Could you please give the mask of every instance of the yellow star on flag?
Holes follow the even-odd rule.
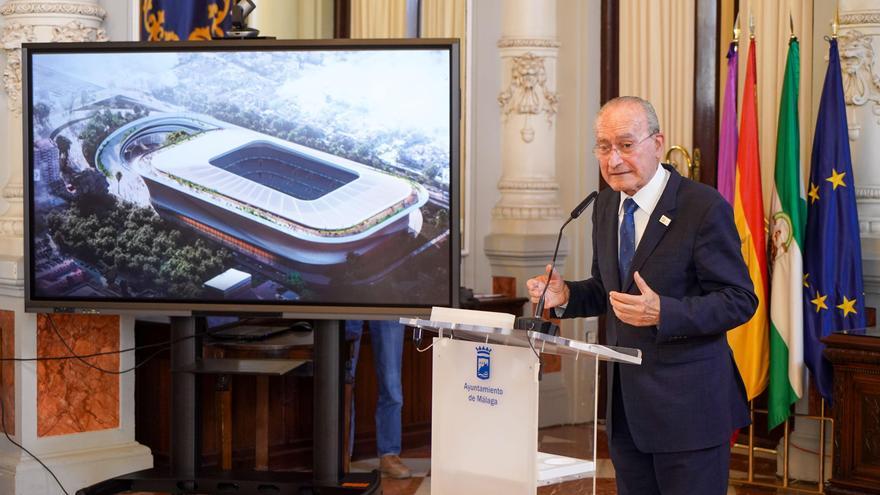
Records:
[[[819,190],[818,185],[815,185],[811,183],[810,186],[810,190],[808,194],[810,200],[811,205],[820,199],[819,194]]]
[[[808,281],[809,273],[805,273],[803,276],[803,285],[805,288],[809,288],[809,283]]]
[[[844,295],[843,302],[839,305],[835,307],[842,310],[844,314],[843,313],[844,318],[850,313],[856,314],[858,312],[853,308],[857,300],[850,300]]]
[[[836,169],[832,169],[832,176],[825,180],[833,184],[833,191],[839,186],[845,187],[846,185],[843,180],[843,179],[846,174],[845,172],[837,173]]]
[[[816,306],[816,310],[817,314],[821,309],[828,309],[827,304],[826,306],[825,300],[827,299],[827,295],[824,296],[817,292],[817,297],[810,301]]]

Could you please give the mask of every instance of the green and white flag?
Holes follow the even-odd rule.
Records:
[[[804,360],[803,355],[803,261],[802,250],[807,211],[807,207],[799,157],[800,146],[798,116],[799,70],[799,42],[792,36],[789,46],[779,109],[775,178],[771,204],[769,241],[771,278],[770,316],[771,320],[770,340],[768,428],[774,428],[789,418],[791,406],[803,395]]]

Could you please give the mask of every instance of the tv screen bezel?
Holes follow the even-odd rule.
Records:
[[[460,86],[459,43],[458,39],[294,40],[260,40],[183,41],[154,43],[140,42],[26,43],[22,44],[22,118],[24,153],[24,267],[25,311],[33,313],[60,312],[150,315],[155,314],[180,316],[218,314],[276,315],[317,319],[396,319],[403,316],[410,317],[429,316],[432,305],[317,303],[286,303],[247,301],[196,302],[170,299],[138,300],[119,298],[95,299],[42,297],[35,295],[33,239],[34,229],[34,187],[33,180],[34,158],[31,103],[33,99],[31,80],[32,57],[39,54],[152,52],[292,50],[299,51],[371,49],[376,50],[441,49],[449,51],[450,97],[450,187],[449,288],[446,306],[459,307],[460,265],[461,258],[460,241],[460,146],[461,90]]]

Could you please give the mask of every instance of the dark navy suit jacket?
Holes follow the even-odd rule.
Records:
[[[607,345],[637,348],[642,351],[642,366],[618,364],[620,388],[629,428],[635,444],[641,451],[651,453],[687,451],[717,446],[728,441],[734,429],[749,425],[749,418],[745,390],[726,339],[726,332],[749,320],[757,307],[757,300],[742,254],[731,207],[717,191],[705,185],[683,178],[672,168],[664,165],[672,174],[649,220],[635,253],[630,273],[621,282],[618,267],[618,217],[620,194],[608,188],[599,194],[593,214],[593,254],[592,279],[568,283],[571,296],[562,318],[607,314]],[[631,274],[636,270],[660,297],[660,326],[633,327],[617,319],[609,302],[609,290],[639,294]],[[614,366],[608,366],[608,391],[612,390]],[[608,434],[611,439],[611,401],[608,397]],[[666,226],[660,219],[665,216],[668,221]]]

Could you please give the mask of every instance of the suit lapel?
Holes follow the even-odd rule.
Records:
[[[625,279],[621,284],[623,292],[628,292],[634,283],[633,272],[640,270],[665,234],[671,221],[675,221],[675,216],[677,193],[682,178],[672,167],[667,167],[671,172],[665,188],[648,222],[634,255],[630,270]],[[659,221],[665,216],[669,221],[663,222]]]
[[[618,266],[618,256],[619,252],[618,247],[618,216],[620,200],[620,193],[614,192],[611,200],[606,203],[605,209],[599,217],[607,223],[602,236],[603,249],[599,254],[599,259],[604,261],[602,272],[603,280],[605,282],[606,290],[613,291],[619,291],[621,284]]]

